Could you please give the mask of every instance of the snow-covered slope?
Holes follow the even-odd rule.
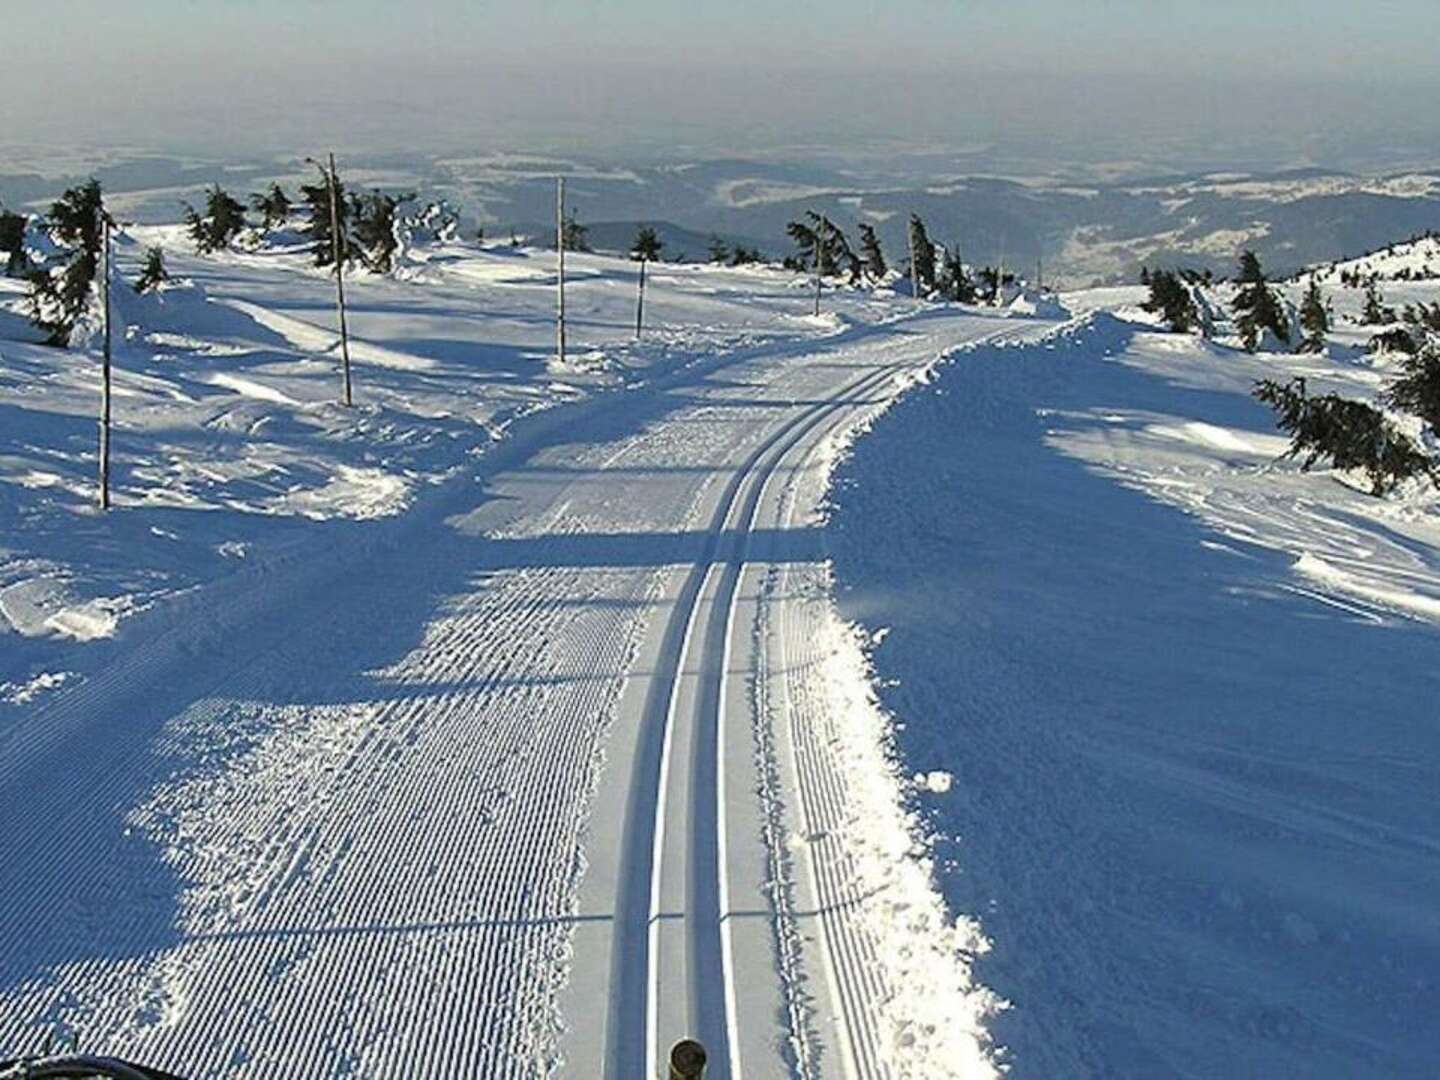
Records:
[[[1362,279],[1374,278],[1384,281],[1429,281],[1440,277],[1440,237],[1428,235],[1407,242],[1392,245],[1361,257],[1330,264],[1317,270],[1315,275],[1318,280],[1328,283],[1338,283],[1344,279],[1357,276]]]
[[[975,963],[980,980],[1012,1004],[991,1027],[1016,1076],[1430,1076],[1440,1051],[1433,1022],[1440,979],[1440,931],[1432,900],[1440,889],[1440,740],[1435,723],[1434,655],[1440,637],[1440,497],[1414,484],[1391,500],[1372,499],[1344,477],[1276,462],[1285,447],[1268,412],[1247,396],[1255,379],[1305,375],[1313,389],[1371,399],[1382,374],[1355,349],[1336,342],[1332,357],[1252,356],[1114,316],[1133,296],[1111,293],[1066,298],[1092,313],[1044,343],[961,353],[929,392],[911,396],[885,415],[840,469],[831,529],[842,612],[868,629],[882,703],[895,714],[897,751],[918,782],[914,799],[934,831],[940,879],[953,911],[979,917],[994,948]]]

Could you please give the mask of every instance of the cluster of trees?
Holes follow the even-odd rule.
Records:
[[[843,230],[828,218],[813,211],[787,225],[786,230],[796,250],[784,259],[784,266],[795,271],[813,273],[818,268],[822,277],[845,277],[852,286],[881,283],[891,271],[874,227],[868,223],[858,224],[858,245],[853,245]],[[998,303],[1006,286],[1015,284],[1016,276],[998,267],[985,267],[972,275],[963,261],[958,245],[944,245],[934,242],[919,214],[911,214],[907,227],[907,245],[911,254],[903,263],[916,298],[934,298],[965,303],[983,302]]]
[[[710,262],[717,265],[740,266],[764,262],[768,259],[759,249],[737,243],[732,245],[718,236],[712,236],[707,249],[707,257]]]
[[[310,241],[316,266],[327,267],[335,262],[337,246],[341,263],[347,267],[356,262],[379,274],[392,271],[400,242],[397,228],[401,206],[415,198],[414,193],[395,193],[382,191],[348,192],[341,178],[327,172],[321,182],[301,185],[299,203],[306,217],[302,228]],[[289,225],[297,205],[279,184],[272,184],[268,190],[251,194],[248,208],[260,217],[257,225],[247,217],[247,207],[216,184],[207,191],[203,212],[187,204],[184,219],[190,239],[201,254],[224,250],[251,229],[267,233]],[[584,227],[572,222],[575,249],[584,251]],[[338,234],[332,228],[332,220],[338,227]]]
[[[1313,395],[1302,377],[1283,382],[1266,379],[1255,383],[1254,396],[1277,412],[1277,426],[1292,438],[1285,456],[1298,459],[1304,472],[1325,460],[1338,469],[1363,471],[1374,495],[1385,495],[1405,480],[1423,476],[1440,485],[1440,466],[1423,446],[1404,432],[1383,410],[1385,406],[1418,416],[1433,432],[1440,432],[1440,305],[1406,305],[1403,326],[1386,331],[1371,341],[1399,352],[1397,376],[1380,392],[1379,407],[1333,394]],[[1241,257],[1231,309],[1236,330],[1248,352],[1256,351],[1267,331],[1284,344],[1292,343],[1292,329],[1283,302],[1267,281],[1258,258],[1248,250]],[[1142,281],[1150,287],[1145,309],[1160,315],[1173,331],[1187,332],[1202,326],[1200,287],[1211,280],[1192,271],[1142,270]],[[1299,352],[1323,352],[1335,318],[1315,276],[1310,276],[1299,311]],[[1381,326],[1399,320],[1394,310],[1386,307],[1374,280],[1356,282],[1367,287],[1360,322]]]
[[[1368,477],[1373,495],[1385,495],[1405,480],[1423,476],[1440,485],[1440,468],[1427,450],[1395,425],[1381,408],[1334,394],[1310,395],[1303,377],[1283,384],[1264,379],[1257,384],[1253,395],[1276,410],[1280,429],[1292,437],[1286,456],[1299,459],[1305,472],[1326,459],[1337,468],[1360,470]],[[1434,434],[1440,430],[1440,304],[1406,305],[1403,325],[1383,332],[1371,340],[1371,347],[1391,349],[1398,354],[1398,374],[1380,391],[1379,405],[1416,415]],[[1315,278],[1311,278],[1301,310],[1302,351],[1323,350],[1331,319]],[[1371,325],[1397,322],[1394,310],[1385,306],[1373,278],[1368,283],[1360,322]]]
[[[1260,261],[1253,251],[1246,250],[1241,256],[1236,281],[1238,287],[1231,304],[1234,325],[1247,352],[1257,351],[1267,331],[1285,345],[1292,341],[1292,328],[1284,304],[1266,279]],[[1174,333],[1206,329],[1201,310],[1201,290],[1214,282],[1210,271],[1152,269],[1142,266],[1141,282],[1149,287],[1149,295],[1143,306],[1146,310],[1160,315]],[[1318,310],[1311,310],[1308,317],[1315,335],[1309,340],[1323,348],[1324,334],[1329,330],[1329,312],[1319,297],[1318,287],[1312,281],[1312,296],[1319,304]]]

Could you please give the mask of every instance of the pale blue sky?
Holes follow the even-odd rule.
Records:
[[[273,143],[347,135],[380,143],[404,133],[424,143],[452,141],[463,127],[520,140],[608,130],[614,139],[733,140],[752,130],[777,140],[813,133],[826,143],[889,132],[940,141],[1031,132],[1036,140],[1102,126],[1110,135],[1220,126],[1254,130],[1387,129],[1408,138],[1427,105],[1412,98],[1418,84],[1438,84],[1434,51],[1440,32],[1439,0],[671,0],[6,0],[3,26],[12,40],[0,102],[0,138],[104,137],[118,141]]]

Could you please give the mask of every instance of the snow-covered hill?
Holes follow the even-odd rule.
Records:
[[[341,408],[331,280],[285,247],[196,257],[172,226],[133,226],[122,242],[117,276],[133,278],[144,246],[163,245],[174,282],[157,295],[117,294],[115,510],[93,510],[97,353],[36,345],[16,283],[0,282],[0,939],[0,1054],[37,1049],[53,1033],[195,1076],[648,1076],[681,1035],[705,1040],[712,1076],[1032,1076],[1427,1075],[1434,1058],[1440,934],[1429,913],[1437,886],[1432,656],[1440,627],[1440,494],[1416,482],[1377,500],[1342,473],[1299,473],[1250,389],[1256,379],[1303,375],[1313,389],[1373,400],[1395,358],[1367,353],[1359,289],[1323,285],[1340,321],[1320,355],[1245,354],[1220,340],[1162,333],[1137,287],[1019,298],[1005,311],[916,302],[887,290],[830,292],[817,319],[805,277],[762,268],[652,266],[645,337],[634,340],[634,265],[598,255],[571,258],[569,362],[555,361],[553,254],[460,242],[420,244],[395,276],[349,278],[357,405]],[[1390,304],[1440,297],[1433,282],[1387,283]]]
[[[1440,278],[1440,236],[1426,235],[1413,240],[1391,245],[1360,257],[1326,265],[1313,271],[1318,280],[1329,283],[1358,278],[1367,279],[1373,278],[1383,281],[1426,281]]]
[[[1347,327],[1326,356],[1250,355],[1189,336],[1158,333],[1134,307],[1139,291],[1109,290],[1064,298],[1087,315],[1039,344],[967,351],[881,419],[839,470],[830,530],[842,613],[862,626],[902,760],[917,780],[914,798],[935,834],[938,875],[953,911],[979,915],[993,947],[975,963],[980,979],[1012,1005],[989,1026],[1019,1078],[1067,1076],[1429,1076],[1440,1050],[1432,1017],[1440,990],[1440,924],[1430,914],[1440,881],[1435,793],[1440,787],[1433,656],[1440,641],[1440,494],[1425,484],[1376,500],[1354,479],[1277,460],[1288,444],[1249,393],[1256,379],[1304,376],[1314,391],[1372,401],[1386,365],[1365,355]],[[1337,290],[1337,307],[1353,313],[1359,292]],[[1411,285],[1417,298],[1435,298],[1436,286]],[[937,792],[931,775],[954,777]]]

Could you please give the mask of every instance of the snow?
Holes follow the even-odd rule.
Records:
[[[195,257],[172,226],[133,227],[118,261],[128,279],[145,245],[162,244],[174,281],[156,295],[117,294],[115,511],[93,510],[96,354],[34,345],[16,284],[0,281],[0,854],[0,1047],[38,1048],[50,1033],[193,1076],[655,1075],[671,1042],[699,1035],[715,1076],[1426,1075],[1439,1048],[1431,1024],[1440,985],[1433,655],[1440,615],[1440,495],[1416,483],[1376,500],[1345,475],[1298,472],[1251,385],[1303,374],[1314,389],[1373,399],[1391,361],[1367,355],[1357,292],[1325,284],[1342,318],[1325,355],[1245,355],[1221,340],[1162,333],[1137,288],[1018,296],[1001,312],[838,288],[816,319],[806,278],[771,269],[652,265],[644,339],[633,340],[633,265],[575,254],[568,361],[553,356],[553,256],[418,235],[395,276],[350,278],[356,407],[341,407],[331,281],[286,245]],[[1436,298],[1434,285],[1388,286],[1387,302]],[[727,198],[780,197],[768,180]]]
[[[872,658],[881,705],[895,715],[895,753],[909,766],[949,911],[976,919],[991,948],[974,960],[972,977],[1012,1005],[985,1025],[1011,1075],[1426,1075],[1434,1065],[1440,926],[1429,914],[1440,879],[1433,794],[1440,789],[1431,668],[1440,596],[1440,497],[1419,485],[1380,501],[1338,476],[1276,460],[1286,444],[1249,391],[1255,379],[1305,374],[1314,389],[1372,399],[1379,375],[1336,335],[1329,357],[1248,354],[1112,314],[1130,302],[1124,290],[1065,296],[1069,308],[1088,312],[1039,343],[958,352],[932,385],[895,405],[839,466],[830,514],[841,617],[890,629]],[[926,790],[935,771],[954,778],[943,799]]]
[[[765,1074],[801,1057],[830,1068],[935,1076],[959,1047],[959,1075],[991,1075],[981,1024],[991,1005],[958,955],[980,941],[940,906],[864,674],[837,622],[818,635],[759,634],[793,617],[780,574],[824,580],[815,516],[835,447],[966,339],[1033,332],[1039,323],[832,290],[817,320],[805,282],[775,270],[652,267],[647,338],[631,340],[633,266],[576,255],[570,364],[551,358],[553,278],[546,253],[434,244],[416,254],[424,273],[350,281],[357,406],[340,407],[328,280],[294,252],[263,250],[195,258],[162,228],[137,230],[118,267],[127,277],[142,244],[166,243],[174,284],[156,296],[118,299],[115,511],[93,512],[94,356],[29,345],[19,316],[5,324],[0,441],[6,625],[0,668],[0,816],[0,854],[11,871],[0,943],[0,1044],[37,1047],[50,1032],[193,1075],[527,1075],[580,1068],[634,1076],[684,1033],[711,1045],[716,1075]],[[761,705],[771,671],[806,705],[805,723]],[[827,648],[817,667],[774,665],[775,648]],[[852,732],[843,748],[811,738],[823,723]],[[829,618],[823,584],[804,615]],[[811,836],[803,862],[783,838]]]

